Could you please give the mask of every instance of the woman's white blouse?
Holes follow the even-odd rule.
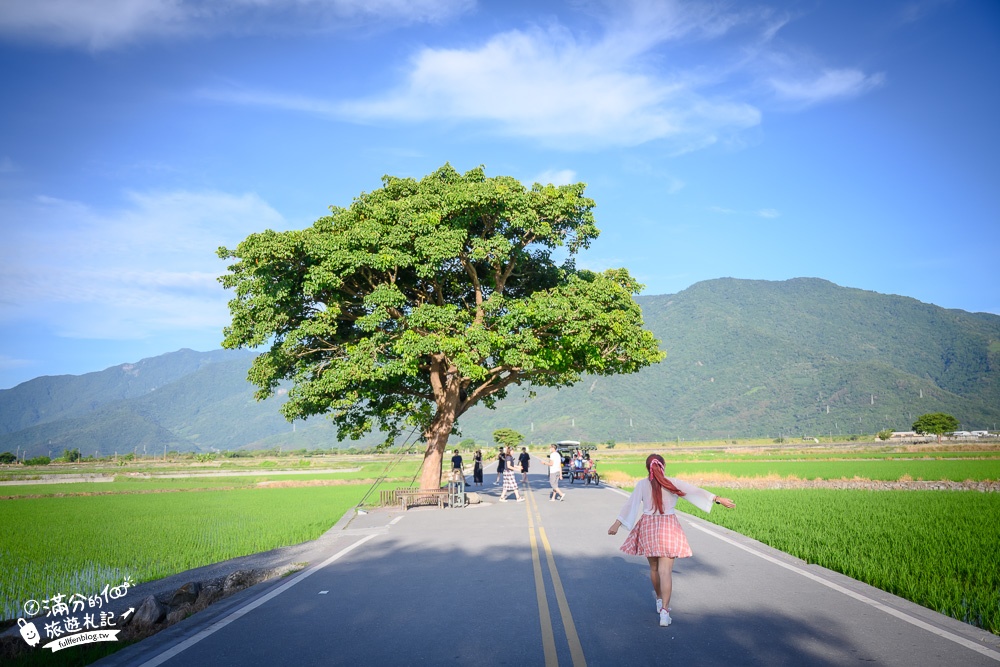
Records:
[[[640,512],[650,515],[656,512],[652,497],[652,484],[647,477],[637,482],[632,493],[619,514],[618,520],[630,530],[633,528]],[[716,495],[678,479],[667,477],[677,488],[685,493],[683,498],[705,512],[710,512]],[[678,496],[665,490],[662,497],[664,514],[674,514]]]

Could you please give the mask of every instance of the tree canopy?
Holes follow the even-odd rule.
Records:
[[[274,394],[285,379],[293,383],[281,411],[290,420],[329,412],[342,439],[381,429],[388,443],[412,426],[427,441],[421,488],[439,487],[441,457],[458,418],[477,402],[492,408],[512,384],[559,387],[573,384],[585,373],[604,375],[633,372],[664,357],[653,334],[643,328],[642,313],[632,297],[642,288],[624,268],[597,272],[576,269],[573,258],[599,235],[584,184],[525,186],[511,176],[487,177],[482,167],[460,174],[447,164],[421,180],[384,176],[381,189],[359,195],[348,208],[331,207],[331,213],[304,230],[252,233],[234,249],[219,248],[220,258],[235,260],[219,281],[234,292],[223,344],[227,348],[268,346],[255,360],[248,375],[261,399]]]
[[[513,429],[507,428],[502,428],[494,431],[492,435],[495,443],[500,446],[514,448],[520,446],[524,439],[524,435]]]
[[[958,421],[954,416],[944,413],[928,413],[918,417],[912,425],[914,431],[922,434],[927,433],[937,435],[939,442],[943,434],[952,432],[958,429],[959,425]]]

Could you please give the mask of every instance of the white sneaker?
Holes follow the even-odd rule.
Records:
[[[509,502],[504,498],[500,498],[499,501],[504,503]]]
[[[663,609],[662,600],[663,599],[656,598],[655,600],[657,613],[658,613]]]
[[[522,496],[521,498],[517,498],[516,502],[524,502],[525,499]]]
[[[664,608],[660,610],[659,617],[659,625],[662,627],[666,627],[670,625],[672,621],[668,610]]]

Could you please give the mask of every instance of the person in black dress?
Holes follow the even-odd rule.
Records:
[[[501,481],[503,473],[506,467],[506,459],[505,452],[503,448],[501,448],[498,457],[497,477],[493,485],[499,485]]]
[[[477,449],[474,455],[474,484],[482,486],[483,482],[482,451]]]

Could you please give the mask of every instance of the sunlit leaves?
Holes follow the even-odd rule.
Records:
[[[461,175],[447,164],[421,180],[386,176],[380,189],[360,195],[348,208],[336,208],[305,230],[282,233],[267,231],[249,236],[234,250],[219,249],[222,257],[236,260],[220,281],[235,293],[230,305],[232,323],[225,331],[225,347],[271,345],[254,363],[250,377],[266,397],[285,379],[294,382],[283,410],[289,419],[330,412],[343,436],[357,436],[378,425],[390,436],[406,423],[426,430],[435,419],[443,419],[449,432],[455,419],[477,401],[492,406],[510,384],[567,385],[585,373],[608,374],[634,371],[661,358],[657,341],[643,327],[641,312],[632,297],[641,288],[623,268],[599,274],[575,270],[571,257],[598,236],[584,184],[525,187],[513,177],[488,177],[481,167]],[[570,259],[559,266],[551,253],[564,247]]]

